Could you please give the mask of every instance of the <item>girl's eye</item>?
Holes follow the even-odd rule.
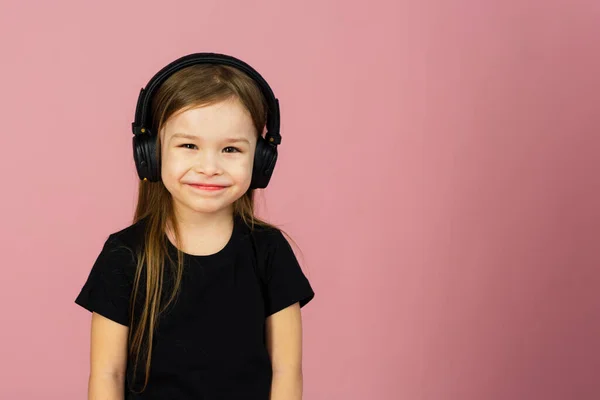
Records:
[[[238,148],[231,146],[224,148],[224,151],[228,153],[241,152]],[[185,144],[182,144],[178,147],[180,147],[188,149],[193,149],[197,146],[196,145],[189,143]]]

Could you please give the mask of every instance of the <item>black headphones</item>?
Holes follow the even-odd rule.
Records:
[[[256,70],[246,63],[229,55],[214,53],[194,53],[182,57],[165,66],[151,78],[146,87],[141,89],[136,108],[135,119],[132,123],[133,139],[133,151],[136,168],[140,179],[155,182],[160,180],[160,166],[156,156],[156,146],[157,136],[151,128],[150,102],[155,92],[170,75],[183,68],[196,64],[221,64],[235,67],[250,76],[258,85],[266,100],[268,109],[266,126],[267,131],[264,139],[260,131],[256,147],[250,188],[265,188],[268,184],[272,175],[277,159],[277,145],[281,143],[280,128],[280,116],[279,103],[268,84]]]

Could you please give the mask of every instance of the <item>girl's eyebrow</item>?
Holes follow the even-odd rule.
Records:
[[[182,133],[174,133],[170,138],[169,140],[174,140],[172,139],[180,138],[192,140],[200,140],[202,139],[198,136],[190,134]],[[227,138],[223,140],[223,142],[230,143],[246,142],[247,144],[251,144],[250,143],[246,138],[242,137],[230,137],[232,138]]]

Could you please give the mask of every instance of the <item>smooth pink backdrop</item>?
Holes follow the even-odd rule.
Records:
[[[139,90],[160,67],[186,53],[205,51],[225,52],[246,60],[264,75],[281,101],[283,141],[275,174],[260,213],[290,232],[302,250],[299,257],[317,295],[304,310],[304,355],[305,399],[451,400],[600,399],[600,132],[600,1],[463,0],[459,1],[161,1],[12,1],[0,4],[1,81],[2,265],[0,284],[0,399],[85,399],[89,357],[89,313],[73,303],[106,236],[131,222],[137,181],[132,160],[130,124]]]

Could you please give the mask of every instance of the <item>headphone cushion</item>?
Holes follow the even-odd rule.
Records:
[[[133,141],[134,159],[138,175],[142,179],[146,178],[152,182],[156,182],[160,180],[160,174],[159,163],[156,156],[156,137],[148,132],[148,134],[134,136]]]
[[[277,159],[278,154],[276,147],[271,145],[261,136],[259,136],[255,151],[254,163],[252,175],[252,181],[250,187],[252,189],[265,188],[268,184],[272,175]]]

